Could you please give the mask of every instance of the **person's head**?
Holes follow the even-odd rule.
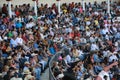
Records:
[[[31,75],[28,75],[27,78],[27,80],[35,80],[35,77]]]
[[[7,72],[9,69],[9,68],[6,64],[3,68],[3,71]]]
[[[26,61],[25,64],[25,66],[28,66],[26,67],[30,66],[30,63]]]
[[[17,53],[16,53],[12,55],[12,58],[15,60],[17,60]]]
[[[103,80],[107,80],[107,78],[108,78],[105,74],[103,78],[105,79]]]

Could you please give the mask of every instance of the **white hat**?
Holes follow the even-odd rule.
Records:
[[[22,78],[16,78],[14,77],[9,80],[22,80]]]
[[[6,58],[8,59],[12,59],[12,57],[10,56],[8,57]]]
[[[84,80],[92,80],[92,78],[90,77],[86,79]]]
[[[23,74],[31,74],[31,72],[27,69],[28,70],[24,70]]]
[[[64,76],[64,74],[62,73],[58,75],[57,78],[58,79],[65,77]]]
[[[32,53],[31,56],[35,56],[39,54]]]
[[[6,35],[4,38],[4,40],[7,40],[8,39]]]
[[[75,61],[79,61],[81,59],[77,58],[76,57]]]
[[[113,52],[113,54],[117,54],[119,52]]]
[[[26,64],[30,64],[27,60],[25,63]]]
[[[35,77],[31,75],[27,75],[24,80],[28,80],[34,78],[35,78]]]
[[[66,28],[65,24],[63,27],[64,28]]]

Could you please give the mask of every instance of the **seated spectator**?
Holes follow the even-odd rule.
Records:
[[[22,24],[18,19],[16,23],[15,22],[16,29],[22,28]]]

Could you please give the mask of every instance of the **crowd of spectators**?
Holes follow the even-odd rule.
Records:
[[[58,62],[54,62],[54,66],[52,68],[54,74],[57,79],[63,79],[65,75],[64,73],[73,66],[72,63],[73,63],[80,60],[80,62],[74,66],[73,70],[74,76],[77,80],[81,80],[81,78],[85,78],[89,76],[90,80],[97,77],[98,76],[96,75],[101,76],[101,72],[105,66],[111,65],[114,66],[109,72],[109,74],[104,72],[108,78],[118,80],[120,71],[120,63],[119,65],[115,62],[119,60],[120,56],[119,51],[120,53],[120,23],[116,20],[114,23],[111,19],[110,16],[107,12],[107,3],[103,1],[100,5],[96,2],[93,4],[89,3],[85,4],[86,8],[85,12],[82,8],[82,4],[80,3],[75,3],[73,2],[68,4],[66,3],[62,4],[61,7],[61,13],[59,16],[58,11],[56,4],[54,4],[50,7],[48,7],[48,4],[42,5],[44,4],[38,5],[38,16],[35,16],[34,9],[30,4],[17,5],[15,6],[11,5],[12,11],[12,18],[9,17],[8,12],[8,6],[5,4],[3,5],[1,14],[0,15],[0,73],[1,79],[6,80],[40,80],[41,72],[43,72],[47,66],[51,57],[55,54],[62,49],[69,49],[68,53],[66,55],[64,54],[60,54],[62,55],[58,58]],[[116,16],[117,6],[116,8],[117,4],[115,1],[115,3],[111,5],[111,17],[112,17]],[[85,74],[91,74],[89,75],[85,76],[87,75]]]
[[[115,7],[117,7],[117,3],[111,4],[111,12],[109,15],[107,12],[107,6],[106,2],[102,2],[101,4],[97,4],[97,2],[93,3],[95,4],[88,3],[90,4],[86,4],[86,11],[83,11],[80,3],[63,4],[61,7],[63,12],[59,18],[60,22],[59,24],[63,27],[62,32],[61,30],[62,34],[60,38],[59,37],[60,40],[63,39],[61,45],[63,49],[68,49],[68,51],[61,54],[62,55],[58,57],[58,61],[53,63],[53,65],[52,69],[54,74],[57,79],[64,80],[68,79],[71,80],[118,80],[120,79],[120,62],[119,64],[120,56],[120,22],[116,20],[117,21],[114,21],[111,19],[117,15],[116,10],[119,10]],[[74,79],[73,77],[70,70],[72,69],[74,74]],[[75,64],[73,63],[78,62]]]

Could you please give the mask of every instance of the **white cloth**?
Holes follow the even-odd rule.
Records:
[[[69,64],[71,62],[71,58],[70,55],[68,55],[67,54],[66,59]]]
[[[105,76],[107,76],[107,80],[111,80],[110,79],[108,72],[102,71],[97,75],[103,80],[105,80],[104,77]]]
[[[18,37],[15,39],[15,40],[17,44],[18,45],[22,45],[23,43],[23,39]]]
[[[24,80],[22,78],[18,78],[14,77],[9,80]]]
[[[96,44],[92,44],[91,47],[91,51],[98,50],[99,50],[98,46]]]
[[[31,28],[36,25],[35,24],[34,22],[33,22],[28,23],[26,24],[26,28]]]
[[[91,31],[86,31],[86,36],[90,36],[91,35]]]
[[[113,54],[109,57],[109,62],[112,62],[114,60],[118,60],[117,56]]]
[[[80,57],[83,53],[84,54],[82,50],[77,50],[79,54]]]

